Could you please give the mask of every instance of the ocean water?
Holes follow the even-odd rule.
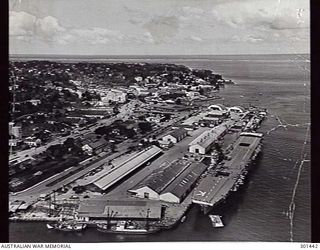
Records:
[[[170,230],[160,232],[153,235],[118,235],[106,234],[90,229],[80,233],[51,231],[45,229],[45,223],[19,222],[10,223],[9,230],[10,242],[100,242],[123,241],[278,241],[282,242],[286,241],[307,242],[311,241],[311,220],[310,135],[309,127],[310,123],[310,68],[308,55],[257,55],[253,56],[219,56],[168,58],[125,58],[107,59],[99,58],[99,61],[157,62],[182,64],[194,68],[205,68],[221,74],[226,78],[234,80],[237,84],[227,86],[219,92],[224,99],[216,101],[228,105],[238,105],[246,107],[251,104],[268,108],[269,115],[260,130],[265,133],[263,150],[242,188],[230,196],[225,203],[214,209],[212,213],[222,215],[225,228],[212,228],[209,218],[202,214],[198,206],[194,205],[189,211],[185,222]]]

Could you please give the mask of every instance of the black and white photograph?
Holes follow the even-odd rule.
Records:
[[[310,57],[310,8],[308,0],[45,0],[9,0],[9,45],[8,164],[8,197],[9,243],[92,243],[137,242],[311,242],[311,178]]]

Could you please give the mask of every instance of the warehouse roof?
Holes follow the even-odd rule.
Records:
[[[202,133],[202,134],[189,143],[189,146],[197,144],[200,145],[205,148],[218,139],[227,129],[227,127],[223,124],[220,125],[215,127]]]
[[[159,194],[178,176],[190,165],[187,160],[183,160],[181,159],[179,160],[174,162],[168,165],[166,165],[154,171],[145,179],[129,190],[129,191],[133,191],[141,188],[146,186],[153,190]]]
[[[107,142],[102,138],[98,140],[90,143],[88,145],[93,149],[98,149],[107,145]]]
[[[128,159],[118,166],[111,171],[102,176],[97,180],[94,183],[95,185],[104,190],[105,190],[118,181],[151,159],[163,151],[158,147],[153,145],[153,146],[147,149],[148,150],[143,150]]]
[[[184,170],[184,172],[180,175],[164,189],[161,193],[161,194],[170,193],[180,198],[184,197],[183,196],[190,188],[205,170],[208,167],[202,163],[198,162],[193,162],[188,168]]]
[[[165,136],[170,135],[176,138],[177,139],[182,136],[186,134],[188,132],[183,128],[178,128],[180,129],[176,129],[174,130]]]
[[[161,217],[161,204],[157,201],[151,201],[129,200],[111,200],[93,199],[89,199],[81,202],[78,211],[78,215],[85,217],[103,217],[126,218],[146,218],[148,213],[148,217],[156,219]]]

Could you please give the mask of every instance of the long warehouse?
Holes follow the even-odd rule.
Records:
[[[100,177],[96,180],[93,184],[100,188],[100,189],[105,190],[107,189],[120,180],[153,158],[161,153],[162,151],[163,150],[158,147],[153,145],[153,146],[145,150],[141,151],[127,160],[125,161],[116,168],[112,169],[111,171]]]
[[[149,199],[166,201],[167,202],[178,203],[182,202],[184,198],[188,195],[196,182],[204,171],[206,170],[207,166],[200,162],[190,162],[184,159],[180,159],[166,166],[161,167],[153,172],[150,176],[143,180],[135,186],[128,191],[136,196],[136,197]]]
[[[152,220],[159,220],[161,217],[162,209],[160,203],[155,201],[148,201],[126,200],[104,200],[100,198],[95,198],[93,199],[89,199],[81,202],[77,214],[78,218],[86,221],[93,220],[104,220],[108,218],[112,218],[113,220],[126,219],[140,219],[145,220],[147,217]]]

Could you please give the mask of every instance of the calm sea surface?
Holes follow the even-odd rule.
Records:
[[[212,69],[214,72],[222,74],[225,78],[234,80],[238,85],[230,85],[221,90],[222,102],[226,105],[240,105],[246,107],[250,104],[268,108],[269,116],[260,130],[265,133],[263,152],[248,177],[245,185],[237,192],[230,196],[224,204],[215,209],[214,213],[222,215],[225,227],[220,229],[212,228],[208,217],[202,214],[198,206],[193,206],[187,215],[186,221],[173,229],[152,235],[144,236],[116,235],[105,234],[92,229],[79,233],[52,231],[46,230],[44,223],[10,223],[9,233],[11,242],[99,242],[122,241],[291,241],[309,242],[311,238],[310,151],[310,134],[308,129],[310,121],[310,100],[309,55],[257,55],[253,56],[216,56],[181,58],[114,59],[110,60],[100,59],[98,61],[126,61],[131,62],[138,61],[172,63],[182,64],[194,68]]]

